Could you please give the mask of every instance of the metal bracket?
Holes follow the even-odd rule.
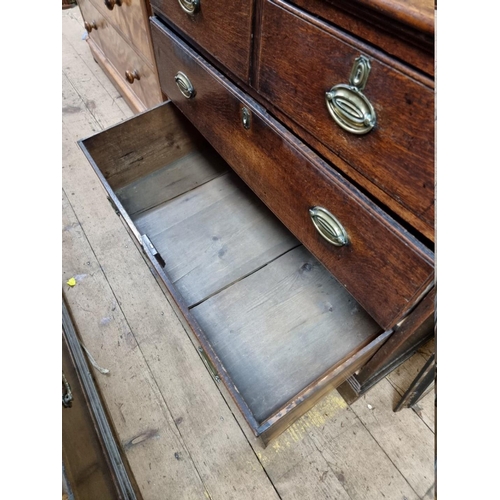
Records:
[[[151,252],[153,256],[154,256],[161,267],[164,268],[166,264],[160,253],[158,252],[151,241],[145,233],[141,237],[143,241],[143,245],[147,245]]]
[[[71,408],[72,406],[73,397],[70,385],[65,376],[64,372],[62,372],[62,382],[65,391],[62,396],[62,404],[64,408]]]
[[[120,215],[120,212],[116,204],[113,199],[109,196],[107,198],[112,207],[117,215]]]
[[[198,351],[205,365],[209,371],[216,382],[220,382],[220,378],[215,368],[205,352],[201,346],[198,346]]]

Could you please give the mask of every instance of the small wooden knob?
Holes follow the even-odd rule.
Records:
[[[84,26],[87,32],[90,33],[91,33],[92,30],[96,30],[98,29],[97,25],[95,21],[90,22],[92,23],[86,22],[84,22]]]
[[[110,10],[114,10],[113,9],[115,5],[120,6],[122,5],[122,0],[104,0],[104,3],[106,7]]]
[[[135,70],[129,71],[128,69],[125,73],[125,76],[127,80],[130,84],[133,84],[134,80],[140,80],[140,75],[138,71],[134,69]]]

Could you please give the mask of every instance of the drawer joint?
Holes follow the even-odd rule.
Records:
[[[146,234],[143,234],[141,237],[143,242],[143,246],[147,246],[161,267],[164,268],[166,264],[163,258]]]

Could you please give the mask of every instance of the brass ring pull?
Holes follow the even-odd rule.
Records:
[[[91,33],[92,30],[96,30],[98,29],[97,25],[95,21],[93,21],[90,23],[86,21],[84,23],[85,30],[89,33]]]
[[[369,60],[365,56],[361,56],[356,59],[352,69],[349,81],[349,85],[345,84],[339,84],[331,88],[326,94],[326,102],[328,111],[337,124],[343,129],[351,133],[359,135],[365,134],[372,130],[376,124],[376,113],[371,103],[362,91],[366,85],[371,67]]]
[[[128,83],[133,84],[134,82],[134,80],[140,80],[140,76],[139,72],[135,69],[132,71],[127,70],[125,73],[126,81],[127,79]]]
[[[109,10],[113,10],[113,9],[115,5],[120,6],[122,5],[122,0],[104,0],[104,4]]]
[[[175,76],[175,81],[179,89],[183,96],[189,99],[193,98],[196,94],[196,92],[188,77],[183,73],[179,71]]]
[[[347,245],[349,241],[347,233],[336,217],[323,207],[317,206],[308,210],[312,221],[319,234],[326,240],[334,245],[339,247]]]
[[[183,11],[190,15],[193,15],[200,11],[200,0],[178,0],[179,3]]]

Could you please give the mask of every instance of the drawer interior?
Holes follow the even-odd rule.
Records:
[[[139,240],[146,235],[161,255],[168,286],[174,286],[184,308],[200,328],[201,332],[230,381],[228,388],[232,394],[241,396],[255,421],[260,425],[281,409],[298,394],[368,344],[381,333],[381,328],[337,281],[281,223],[171,104],[167,102],[80,143],[112,199]]]

